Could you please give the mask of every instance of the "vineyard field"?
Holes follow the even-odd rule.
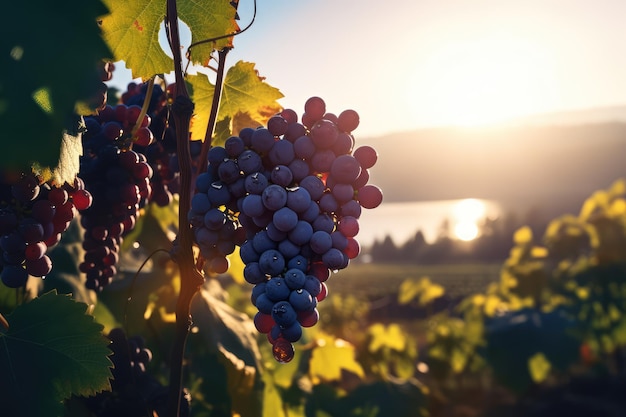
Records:
[[[372,300],[389,296],[396,296],[400,284],[407,279],[419,279],[426,276],[433,282],[441,285],[446,289],[446,294],[453,298],[462,297],[469,294],[483,291],[488,284],[498,279],[502,264],[453,264],[421,265],[388,263],[355,263],[333,275],[327,283],[330,292],[342,295],[351,295]]]

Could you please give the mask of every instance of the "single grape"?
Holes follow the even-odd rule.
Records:
[[[313,119],[317,120],[321,119],[326,112],[326,105],[323,99],[319,97],[314,96],[307,99],[304,105],[304,110],[306,114]]]
[[[358,201],[362,207],[368,209],[372,209],[378,207],[381,203],[383,198],[382,191],[377,186],[368,184],[360,188],[357,193]]]
[[[270,118],[267,123],[267,130],[275,136],[279,136],[283,135],[286,131],[288,127],[289,122],[281,115],[275,115]]]
[[[339,114],[337,123],[340,130],[344,132],[351,132],[355,130],[358,126],[360,121],[358,113],[353,110],[349,109],[343,111]]]
[[[281,363],[286,363],[291,361],[295,355],[295,351],[293,345],[287,340],[283,338],[280,338],[274,342],[272,350],[274,358]]]
[[[365,145],[361,146],[354,150],[353,155],[356,160],[360,163],[362,169],[366,169],[370,168],[374,166],[378,158],[377,152],[374,148],[370,146]]]

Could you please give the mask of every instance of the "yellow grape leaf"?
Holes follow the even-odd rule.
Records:
[[[614,198],[616,197],[623,196],[626,192],[626,178],[621,178],[617,180],[610,186],[609,191],[610,196]]]
[[[531,257],[536,258],[546,258],[549,254],[547,248],[539,246],[533,246],[531,249]]]
[[[450,362],[452,369],[455,373],[459,373],[463,371],[468,361],[469,357],[468,353],[456,347],[451,353]]]
[[[418,303],[423,306],[427,304],[444,295],[445,291],[443,286],[433,283],[428,280],[427,282],[423,282],[424,284],[418,300]]]
[[[190,124],[190,132],[192,140],[205,139],[205,136],[212,104],[215,86],[211,82],[206,74],[199,73],[196,75],[188,75],[186,79],[190,96],[194,104],[194,112]],[[218,119],[222,118],[222,114],[218,114]]]
[[[535,383],[539,383],[545,380],[549,374],[552,366],[550,362],[543,353],[539,352],[534,355],[528,359],[528,366],[530,375],[532,379]]]
[[[268,118],[280,111],[282,107],[275,101],[283,97],[278,89],[269,85],[258,74],[253,64],[240,61],[230,68],[225,77],[217,120],[221,121],[230,118],[231,120],[244,114],[248,116],[255,124],[264,125]],[[195,106],[194,115],[191,122],[191,139],[204,139],[205,137],[214,94],[214,86],[205,74],[200,74],[187,77],[190,88],[190,94]]]
[[[329,335],[318,338],[318,346],[313,350],[309,365],[309,371],[312,381],[317,384],[321,381],[335,381],[340,380],[343,370],[349,371],[360,377],[364,377],[364,371],[360,364],[355,360],[355,349],[353,345],[341,339],[337,339]]]
[[[263,77],[259,76],[254,63],[239,61],[234,66],[229,69],[225,78],[223,92],[220,106],[219,117],[220,120],[226,117],[233,117],[239,113],[246,113],[254,120],[264,125],[267,119],[281,110],[281,106],[276,102],[284,96],[279,90],[265,82]]]
[[[156,74],[168,73],[173,70],[173,61],[165,52],[159,42],[159,32],[166,14],[166,0],[103,0],[111,13],[102,17],[101,22],[104,37],[116,60],[123,60],[132,72],[132,77],[146,79]],[[179,19],[188,25],[192,33],[192,42],[235,32],[238,28],[235,19],[236,11],[228,0],[216,0],[200,2],[192,0],[178,0],[177,4]],[[213,48],[220,48],[231,45],[232,38],[226,38],[219,41],[194,48],[193,56],[196,61],[207,62]]]
[[[532,231],[529,226],[524,226],[520,228],[514,233],[513,240],[516,245],[524,245],[528,244],[532,241],[533,237]]]
[[[445,292],[444,287],[431,281],[428,277],[423,277],[419,280],[407,279],[402,282],[398,294],[398,304],[406,304],[417,298],[419,304],[423,306],[442,296]]]
[[[404,305],[410,303],[413,299],[417,297],[421,289],[420,283],[412,279],[405,279],[400,285],[398,292],[398,304]]]
[[[615,218],[618,217],[623,216],[626,212],[626,200],[622,198],[616,198],[611,204],[608,211],[608,215]]]
[[[398,324],[393,323],[388,326],[378,323],[376,323],[367,330],[370,337],[370,342],[368,348],[370,352],[374,353],[384,348],[386,348],[400,352],[405,350],[407,342],[405,335]]]

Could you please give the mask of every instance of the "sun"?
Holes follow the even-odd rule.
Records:
[[[459,240],[466,241],[470,241],[478,237],[479,233],[478,225],[474,222],[470,221],[462,221],[455,224],[454,229],[454,234]]]
[[[414,110],[420,119],[429,120],[435,125],[474,126],[494,124],[537,112],[551,100],[552,88],[551,80],[553,76],[551,61],[541,49],[541,44],[518,38],[487,38],[452,42],[432,54],[426,63],[422,62],[416,70],[410,91],[411,96],[419,95],[428,97],[428,106]]]

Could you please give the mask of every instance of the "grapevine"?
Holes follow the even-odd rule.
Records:
[[[177,265],[181,283],[175,306],[176,321],[170,354],[168,387],[146,374],[152,354],[139,336],[126,336],[127,329],[115,328],[106,334],[114,367],[108,393],[102,378],[79,395],[97,394],[84,402],[96,416],[148,414],[176,416],[189,414],[189,403],[182,386],[185,345],[191,326],[191,301],[209,276],[230,272],[229,259],[238,248],[257,313],[252,321],[260,333],[266,334],[277,362],[290,362],[304,327],[314,326],[319,320],[318,304],[329,294],[325,283],[333,273],[345,268],[359,253],[358,233],[361,208],[372,209],[382,202],[382,190],[369,183],[369,169],[376,163],[377,151],[367,146],[356,147],[352,133],[359,125],[359,115],[352,109],[335,115],[326,111],[325,101],[316,96],[306,101],[300,121],[295,110],[282,109],[274,101],[281,96],[278,90],[268,93],[267,103],[247,101],[227,114],[221,114],[220,99],[225,83],[225,60],[234,36],[249,29],[256,16],[256,2],[252,21],[242,30],[235,24],[238,1],[216,5],[218,33],[193,42],[186,56],[207,66],[217,51],[218,67],[204,140],[197,140],[189,127],[197,109],[181,59],[177,1],[166,0],[165,29],[173,56],[174,81],[168,85],[154,74],[162,74],[161,63],[141,69],[139,76],[146,82],[131,82],[116,104],[105,83],[113,79],[118,54],[115,24],[124,19],[113,9],[113,25],[100,1],[88,15],[103,14],[97,20],[99,48],[84,66],[92,69],[85,81],[89,88],[69,96],[50,127],[74,140],[68,154],[61,153],[59,164],[76,163],[77,170],[60,173],[53,163],[39,155],[3,170],[0,185],[0,277],[5,287],[25,288],[30,277],[44,278],[54,269],[48,250],[58,244],[73,220],[80,225],[79,281],[95,301],[117,278],[122,244],[151,203],[164,207],[178,203],[178,231],[167,251]],[[49,98],[44,88],[34,97],[40,109],[50,112],[61,93]],[[254,123],[215,145],[211,142],[245,118]],[[249,65],[236,66],[253,87],[264,82]],[[142,31],[159,22],[133,21],[133,30]],[[66,118],[80,127],[58,129]],[[13,331],[11,322],[0,315],[2,327]],[[16,62],[21,59],[19,47],[10,52]],[[39,166],[40,160],[52,166]]]

